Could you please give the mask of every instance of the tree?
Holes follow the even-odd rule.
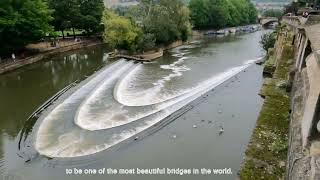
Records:
[[[259,42],[262,48],[266,51],[268,51],[268,49],[273,47],[275,43],[276,39],[275,34],[273,33],[265,33],[267,34],[263,34],[261,37],[261,38],[260,42]]]
[[[154,34],[156,39],[157,43],[163,44],[167,44],[173,41],[174,40],[178,39],[178,31],[177,26],[174,22],[169,13],[164,6],[157,5],[152,8],[152,9],[149,16],[145,19],[144,23],[144,31],[148,33]]]
[[[257,10],[253,4],[251,3],[249,3],[249,13],[248,11],[249,15],[249,23],[255,23],[257,22],[258,14]]]
[[[285,6],[284,10],[284,14],[291,13],[295,15],[296,15],[300,6],[299,2],[292,2],[292,3],[286,6]]]
[[[209,23],[210,27],[216,28],[220,28],[224,27],[229,24],[228,20],[230,19],[230,16],[227,5],[225,0],[209,0],[210,4],[209,5]]]
[[[162,44],[167,44],[177,40],[186,40],[188,35],[190,33],[191,25],[189,21],[189,11],[188,9],[181,0],[160,0],[158,4],[154,3],[148,8],[147,15],[144,19],[143,25],[144,27],[144,32],[154,34],[156,38],[156,42]]]
[[[105,10],[104,16],[103,17],[103,21],[105,28],[104,36],[104,40],[113,48],[117,48],[124,49],[128,50],[132,52],[136,51],[143,40],[142,31],[142,29],[137,26],[131,21],[129,19],[122,16],[119,16],[109,10]]]
[[[283,11],[279,9],[269,9],[263,12],[263,16],[268,17],[274,17],[279,18],[283,15]]]
[[[100,24],[102,15],[104,9],[104,5],[102,0],[48,0],[49,6],[54,10],[53,17],[54,15],[54,20],[52,24],[55,28],[55,30],[61,31],[64,38],[64,29],[72,28],[74,32],[74,28],[81,29],[85,30],[87,34],[94,33],[99,31],[101,26]]]
[[[48,7],[46,3],[41,0],[21,0],[17,1],[7,0],[0,0],[0,41],[1,45],[0,52],[1,55],[7,55],[13,52],[18,51],[24,48],[24,46],[31,42],[39,40],[44,37],[48,33],[52,32],[52,26],[49,25],[49,23],[53,18],[51,17],[52,11]]]
[[[79,6],[79,1],[77,0],[47,0],[50,8],[54,10],[53,14],[54,20],[52,21],[52,25],[53,25],[55,30],[61,31],[64,39],[64,30],[66,29],[75,27],[78,23],[81,16]]]
[[[98,32],[100,28],[100,24],[104,8],[104,5],[102,0],[79,0],[80,6],[80,15],[76,26],[78,29],[82,29],[86,31],[87,33],[88,34]]]
[[[138,46],[140,47],[142,51],[146,51],[153,50],[156,46],[156,40],[154,34],[148,33],[143,35],[143,40],[141,45]]]
[[[191,0],[189,4],[190,14],[190,15],[192,22],[193,25],[198,28],[207,28],[209,24],[209,18],[208,13],[209,11],[208,6],[209,2],[206,0]]]
[[[222,28],[228,26],[235,26],[247,24],[251,23],[255,23],[257,19],[257,11],[254,5],[248,0],[191,0],[189,6],[191,13],[191,20],[196,28]]]

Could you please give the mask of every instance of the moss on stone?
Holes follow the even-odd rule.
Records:
[[[272,54],[271,56],[268,56],[268,58],[265,63],[264,70],[263,69],[264,74],[270,76],[270,78],[273,74],[276,68],[275,63],[275,58]]]
[[[277,61],[277,65],[272,78],[268,79],[264,84],[261,91],[265,98],[265,101],[263,105],[256,124],[256,127],[253,133],[246,152],[246,158],[240,172],[240,178],[244,180],[251,179],[257,180],[262,179],[284,179],[285,173],[285,164],[287,156],[289,125],[289,120],[290,100],[288,92],[284,89],[276,85],[288,81],[288,74],[292,64],[293,48],[292,46],[287,44],[288,40],[283,42],[283,48],[281,58]]]

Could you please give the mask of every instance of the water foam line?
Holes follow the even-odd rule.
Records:
[[[100,152],[107,149],[128,139],[135,136],[139,133],[145,131],[152,126],[160,122],[164,119],[194,100],[211,90],[213,88],[226,81],[250,66],[252,63],[247,63],[242,66],[236,67],[228,70],[224,75],[211,78],[201,83],[201,87],[197,87],[195,91],[191,94],[186,94],[185,96],[181,96],[181,100],[177,101],[173,105],[166,108],[145,118],[144,120],[138,121],[134,124],[124,126],[128,129],[121,130],[116,128],[111,128],[110,130],[102,131],[88,131],[75,128],[68,128],[68,132],[61,131],[63,134],[57,136],[60,131],[59,129],[56,120],[63,122],[64,121],[58,117],[54,118],[51,117],[54,116],[65,108],[69,104],[64,104],[61,109],[57,109],[61,104],[54,109],[43,121],[39,128],[36,139],[36,150],[41,154],[50,157],[75,157],[84,156]],[[92,88],[86,87],[86,91],[92,91]],[[82,92],[74,96],[83,95]],[[51,139],[57,137],[59,139]],[[51,137],[50,141],[47,139]],[[98,83],[92,85],[98,85]],[[63,114],[59,115],[63,117]],[[74,100],[72,97],[71,100]],[[90,84],[89,80],[88,84]],[[98,138],[98,140],[94,140]]]
[[[113,81],[114,81],[121,75],[132,68],[136,68],[134,67],[135,66],[136,66],[132,61],[127,64],[121,67],[104,80],[103,82],[94,89],[80,105],[77,110],[74,120],[75,124],[84,129],[91,130],[104,129],[104,127],[98,126],[94,128],[89,128],[85,125],[88,125],[82,121],[88,117],[88,106],[89,106],[94,103],[100,99],[99,96],[101,96],[106,89],[110,88],[110,85],[111,87]]]
[[[97,123],[104,120],[113,121],[112,119],[107,119],[103,118],[97,119],[89,119],[91,118],[97,118],[88,115],[87,113],[82,113],[81,116],[77,116],[76,120],[76,124],[82,128],[88,130],[92,131],[97,130],[108,129],[121,126],[138,120],[151,115],[165,109],[166,108],[186,99],[200,92],[209,87],[213,88],[219,85],[227,80],[233,76],[244,68],[253,63],[253,61],[247,61],[243,66],[239,67],[232,68],[209,79],[185,91],[188,92],[167,101],[157,104],[155,107],[148,111],[139,113],[140,112],[136,111],[136,115],[132,117],[127,117],[126,121],[118,122],[111,123],[111,125],[102,125]],[[85,112],[89,108],[92,103],[86,101],[86,103],[83,103],[80,109],[85,109],[79,112]],[[92,123],[87,122],[96,122],[97,126],[93,126]],[[94,92],[95,95],[99,93]],[[96,99],[100,99],[97,96]],[[102,87],[104,86],[99,86]]]

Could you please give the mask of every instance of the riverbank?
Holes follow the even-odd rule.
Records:
[[[124,51],[117,52],[113,54],[113,58],[123,58],[136,61],[147,62],[157,59],[163,56],[164,51],[165,51],[184,45],[193,44],[188,41],[184,41],[178,40],[168,45],[159,47],[157,50],[153,50],[145,53],[140,54],[136,54],[130,55]],[[251,25],[233,27],[229,27],[221,29],[215,30],[193,30],[192,35],[193,37],[206,36],[226,36],[230,34],[243,33],[252,33],[262,29],[261,25],[255,24]]]
[[[293,53],[293,48],[292,44],[293,36],[286,29],[282,29],[278,34],[278,38],[274,50],[274,54],[271,53],[267,62],[266,62],[268,69],[270,66],[274,67],[274,72],[270,72],[270,78],[266,78],[260,93],[261,96],[265,98],[265,102],[264,103],[256,124],[256,127],[252,135],[250,143],[246,151],[246,156],[241,169],[240,174],[240,179],[284,179],[285,175],[287,155],[290,113],[290,98],[288,90],[290,89],[289,72],[292,65]]]
[[[72,44],[58,48],[51,49],[41,52],[38,54],[24,58],[13,60],[8,61],[0,64],[0,74],[2,74],[10,71],[15,70],[24,66],[49,58],[59,54],[60,53],[83,48],[90,47],[98,45],[101,45],[106,44],[101,41],[96,39],[91,39],[93,40],[84,41]]]
[[[193,30],[193,36],[199,36],[216,35],[225,35],[239,33],[251,33],[256,31],[261,30],[262,26],[258,24],[253,24],[249,25],[241,26],[232,27],[228,27],[220,29],[216,29],[198,30]]]
[[[119,53],[116,49],[113,54],[109,57],[114,58],[123,58],[125,59],[138,61],[145,62],[149,62],[153,60],[157,59],[163,56],[164,51],[166,51],[180,46],[189,44],[191,44],[187,41],[178,40],[168,45],[159,47],[157,50],[152,50],[141,54],[137,54],[129,55],[126,51],[122,51],[122,49]]]

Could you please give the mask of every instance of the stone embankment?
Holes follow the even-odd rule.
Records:
[[[16,59],[15,61],[11,60],[0,64],[0,74],[17,69],[24,66],[40,61],[44,59],[49,58],[63,52],[89,47],[99,45],[105,44],[103,42],[99,41],[83,41],[85,42],[81,42],[66,46],[58,48],[52,49],[45,51],[41,52],[38,54],[21,59]]]
[[[294,58],[294,80],[291,98],[291,107],[292,111],[291,116],[290,132],[287,169],[287,179],[292,180],[298,179],[305,180],[305,179],[316,180],[320,179],[320,82],[320,15],[311,15],[306,18],[295,16],[283,18],[282,23],[291,30],[294,34],[295,39],[293,43],[295,51]]]
[[[120,53],[116,51],[115,52],[111,54],[111,58],[123,58],[125,59],[138,61],[145,62],[149,62],[153,60],[157,59],[163,56],[164,52],[164,51],[168,50],[184,45],[189,44],[189,42],[185,42],[180,40],[178,41],[176,41],[166,46],[160,48],[156,50],[154,50],[140,54],[128,55],[128,53],[126,52],[120,52]]]
[[[278,32],[277,41],[274,50],[269,51],[269,57],[266,63],[269,66],[265,66],[269,74],[268,78],[266,78],[262,88],[260,94],[265,100],[258,118],[255,129],[252,135],[251,140],[246,151],[246,156],[240,172],[240,178],[245,180],[250,179],[283,179],[285,176],[287,153],[288,141],[290,102],[289,97],[290,83],[289,72],[293,62],[292,58],[293,56],[293,49],[291,44],[293,35],[289,33],[287,29],[283,28]],[[273,71],[269,70],[272,65]]]
[[[305,18],[298,16],[291,16],[282,18],[280,31],[278,33],[277,40],[274,48],[269,51],[269,58],[265,64],[265,73],[267,77],[260,93],[265,99],[256,127],[253,133],[251,141],[246,152],[246,157],[240,173],[240,179],[261,179],[320,180],[320,70],[320,15],[311,15]]]

